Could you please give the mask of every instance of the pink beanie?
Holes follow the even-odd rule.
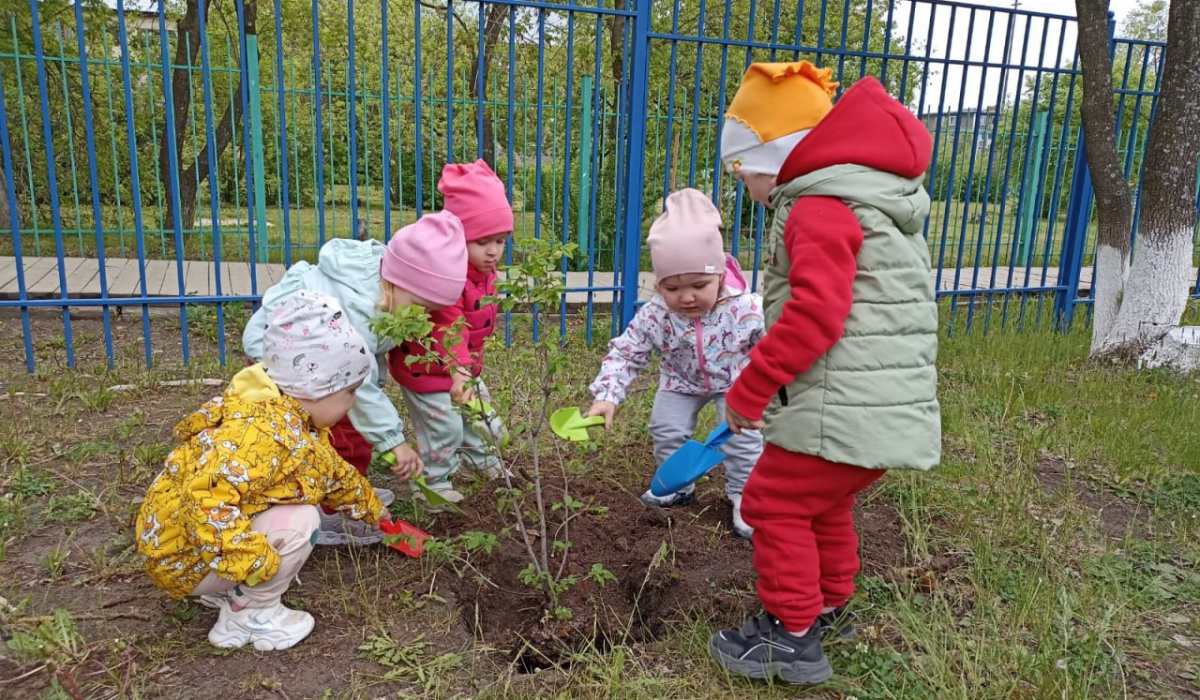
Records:
[[[694,189],[685,189],[668,195],[663,214],[652,224],[647,240],[650,250],[652,264],[658,280],[689,273],[720,274],[725,271],[725,256],[721,234],[721,215],[706,195]]]
[[[383,278],[404,290],[434,304],[445,306],[452,304],[461,296],[465,285],[468,260],[462,224],[455,215],[446,210],[425,215],[416,222],[397,231],[389,242],[382,260],[381,273]]]
[[[506,196],[504,184],[482,159],[470,164],[448,164],[444,166],[437,188],[444,198],[444,209],[455,214],[461,221],[468,242],[503,233],[511,233],[514,229],[513,210]]]

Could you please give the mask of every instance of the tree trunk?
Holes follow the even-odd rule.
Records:
[[[1108,23],[1108,0],[1076,0],[1080,59],[1084,82],[1081,109],[1084,144],[1095,194],[1098,220],[1098,242],[1093,284],[1095,299],[1092,348],[1094,352],[1107,335],[1116,319],[1127,271],[1130,247],[1132,211],[1131,190],[1117,153],[1115,116],[1112,100],[1112,65]]]
[[[175,159],[179,168],[178,177],[180,228],[185,231],[194,228],[199,186],[210,176],[208,163],[209,151],[207,140],[193,162],[184,166],[183,161],[186,140],[180,137],[186,132],[192,97],[189,81],[189,70],[200,64],[199,0],[188,0],[185,16],[179,23],[174,63],[178,66],[172,76],[172,95],[176,140]],[[243,110],[241,98],[242,80],[241,75],[215,129],[213,161],[217,162],[233,140],[235,130],[240,124]],[[161,175],[163,190],[168,193],[165,203],[167,221],[173,225],[173,214],[170,190],[169,146],[164,128],[159,153],[159,171]],[[256,35],[257,0],[247,0],[244,4],[245,34]],[[210,19],[211,0],[205,0],[205,16]]]
[[[483,56],[479,55],[477,47],[471,66],[470,75],[475,78],[471,83],[471,99],[478,101],[482,95],[485,103],[490,69],[490,58],[509,12],[509,6],[501,4],[493,4],[488,8],[483,29],[484,37]],[[486,104],[477,107],[482,113],[477,123],[482,123],[483,159],[493,171],[496,171],[495,152],[495,140],[493,124]]]
[[[625,30],[627,18],[615,15],[608,20],[609,32],[609,48],[611,56],[610,71],[613,82],[613,99],[619,102],[624,75],[624,50]],[[618,119],[608,120],[609,143],[616,143],[616,132]],[[627,9],[627,0],[615,0],[614,10],[623,10]],[[614,104],[611,109],[615,112],[620,105]]]
[[[1196,224],[1197,161],[1200,156],[1200,132],[1194,121],[1200,100],[1195,88],[1200,82],[1200,2],[1174,2],[1169,10],[1168,47],[1155,116],[1147,143],[1137,247],[1116,318],[1097,343],[1093,335],[1093,353],[1143,347],[1161,338],[1179,323],[1187,302],[1192,255],[1192,239]]]

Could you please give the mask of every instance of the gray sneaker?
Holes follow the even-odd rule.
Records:
[[[376,544],[382,541],[385,533],[363,522],[349,518],[338,512],[328,514],[321,510],[320,515],[320,527],[316,544],[329,546],[348,545],[364,546]]]
[[[764,680],[776,677],[793,684],[817,684],[832,678],[833,670],[821,647],[822,625],[815,622],[804,636],[793,635],[785,631],[777,619],[765,613],[749,620],[740,630],[725,630],[711,636],[709,646],[710,655],[722,666],[736,674]]]

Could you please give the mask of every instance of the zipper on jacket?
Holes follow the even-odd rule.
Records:
[[[712,391],[711,380],[706,371],[706,361],[704,349],[703,326],[702,319],[698,318],[694,320],[697,352],[700,372],[704,378],[706,389],[710,395]]]

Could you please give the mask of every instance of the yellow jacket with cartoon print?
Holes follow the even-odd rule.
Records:
[[[176,426],[174,435],[183,443],[166,458],[165,467],[149,488],[137,522],[138,551],[145,559],[149,578],[176,598],[187,596],[210,571],[234,583],[250,582],[250,586],[272,578],[280,559],[263,534],[251,530],[251,518],[274,505],[322,504],[343,510],[349,517],[375,523],[383,507],[365,478],[339,456],[329,442],[329,429],[315,429],[307,413],[295,399],[282,394],[258,364],[238,373],[226,391]]]

